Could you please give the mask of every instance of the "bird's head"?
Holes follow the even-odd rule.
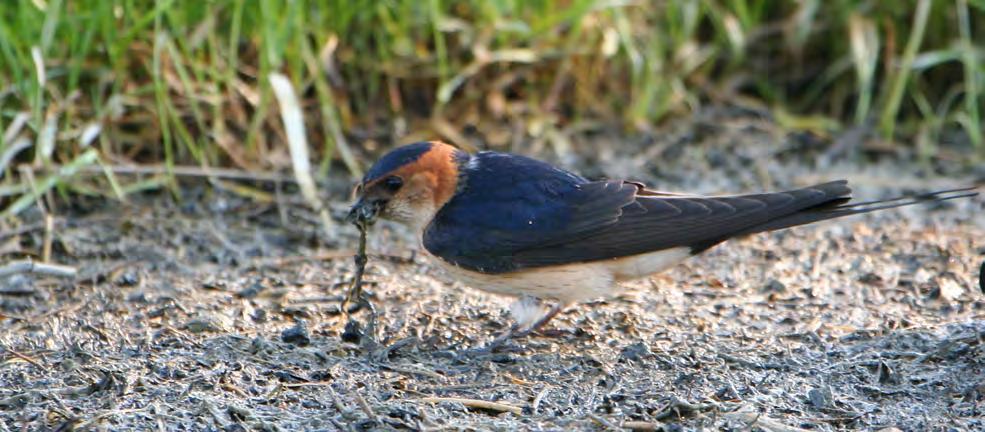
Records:
[[[385,155],[372,166],[355,189],[356,201],[348,213],[347,220],[352,221],[360,220],[370,224],[380,217],[404,223],[414,228],[420,229],[427,225],[436,212],[455,194],[459,181],[460,165],[469,158],[468,154],[450,145],[439,142],[419,142],[394,149]]]

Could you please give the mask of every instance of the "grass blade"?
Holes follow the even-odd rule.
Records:
[[[923,40],[933,0],[919,0],[914,15],[912,25],[912,31],[906,45],[901,63],[897,66],[892,79],[888,100],[882,111],[880,119],[880,129],[884,138],[889,139],[893,138],[896,124],[896,120],[905,91],[907,82],[909,78],[912,65]]]
[[[293,170],[301,192],[305,199],[312,208],[319,212],[324,229],[328,232],[334,228],[334,224],[320,200],[312,173],[302,111],[292,84],[287,77],[279,73],[273,73],[268,76],[274,94],[279,101],[281,116],[287,135],[287,142],[290,152]]]
[[[93,149],[89,149],[74,159],[68,164],[61,167],[54,173],[38,181],[35,188],[29,192],[21,196],[0,213],[0,219],[5,219],[15,215],[27,208],[46,192],[60,183],[67,181],[83,168],[92,165],[98,161],[98,152]]]

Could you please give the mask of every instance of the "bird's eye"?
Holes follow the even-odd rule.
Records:
[[[403,185],[403,181],[400,177],[396,176],[390,176],[385,178],[382,183],[385,189],[391,192],[395,192],[399,190]]]

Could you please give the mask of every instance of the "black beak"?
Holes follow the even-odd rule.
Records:
[[[383,200],[373,199],[368,199],[365,197],[360,197],[354,205],[350,209],[345,220],[350,223],[364,223],[371,226],[377,219],[384,204]]]

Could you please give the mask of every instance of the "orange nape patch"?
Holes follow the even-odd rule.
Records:
[[[461,151],[451,145],[440,142],[434,141],[430,149],[415,161],[395,170],[394,174],[408,180],[416,176],[427,183],[425,186],[433,192],[433,196],[435,208],[441,208],[454,194],[458,185],[459,170],[455,158],[455,153]]]

